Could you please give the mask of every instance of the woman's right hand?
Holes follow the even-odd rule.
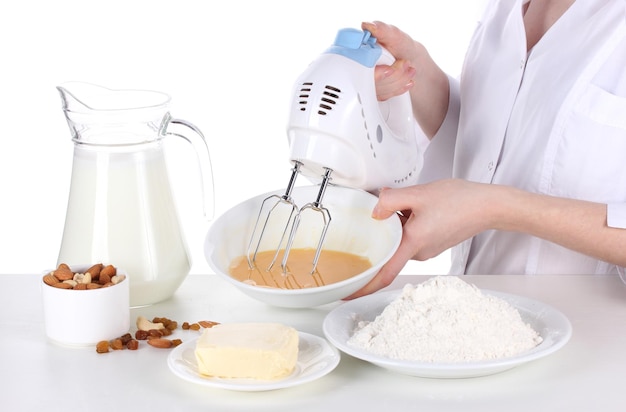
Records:
[[[433,61],[424,46],[396,27],[382,22],[363,22],[361,28],[370,32],[380,45],[389,51],[396,60],[392,65],[378,65],[375,69],[375,77],[377,97],[381,102],[410,91],[414,116],[427,136],[432,138],[440,126],[447,112],[449,93],[449,85],[447,76]]]
[[[375,75],[377,96],[380,101],[384,101],[409,91],[413,87],[416,70],[410,59],[414,52],[415,42],[407,35],[394,26],[389,25],[381,22],[363,22],[362,29],[371,32],[381,46],[388,50],[396,60],[392,65],[378,65],[375,70]]]
[[[404,217],[408,217],[404,222],[401,242],[395,253],[382,267],[375,277],[361,289],[345,299],[349,300],[372,293],[389,285],[396,277],[410,259],[427,260],[485,230],[495,228],[501,205],[501,199],[509,198],[510,189],[503,186],[477,183],[459,179],[436,180],[428,184],[392,189],[385,189],[380,192],[379,199],[372,213],[374,219],[386,219],[402,210]]]

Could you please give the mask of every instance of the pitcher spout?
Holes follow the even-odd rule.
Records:
[[[75,96],[73,91],[74,89],[73,85],[78,87],[80,83],[74,82],[69,83],[65,83],[56,87],[59,92],[61,97],[63,110],[66,111],[80,112],[89,110],[88,106],[87,106],[79,99]]]

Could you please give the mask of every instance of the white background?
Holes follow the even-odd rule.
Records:
[[[292,84],[307,65],[331,44],[338,28],[360,27],[361,21],[382,20],[396,25],[426,45],[431,54],[444,70],[455,76],[460,72],[465,50],[485,0],[324,0],[308,1],[260,0],[219,1],[182,0],[34,1],[23,0],[3,3],[0,19],[0,273],[36,273],[55,265],[63,229],[69,188],[73,147],[55,86],[69,80],[87,81],[112,88],[139,88],[159,90],[172,95],[172,115],[192,122],[204,132],[211,152],[215,185],[214,199],[217,216],[244,199],[285,186],[290,173],[285,128]],[[172,141],[169,167],[179,210],[193,260],[192,274],[210,272],[203,255],[203,240],[210,223],[203,216],[197,165],[190,145]],[[445,273],[450,263],[447,252],[434,260],[410,263],[404,270],[414,273]]]

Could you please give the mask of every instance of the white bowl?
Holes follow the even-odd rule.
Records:
[[[89,346],[97,344],[100,340],[111,340],[129,332],[130,323],[129,282],[128,274],[123,269],[117,268],[117,273],[125,275],[126,279],[115,285],[98,289],[84,290],[61,289],[47,285],[41,279],[45,330],[47,337],[52,341],[59,344],[71,346]],[[71,271],[83,273],[92,265],[70,265]],[[53,270],[48,270],[44,274],[49,273]]]
[[[324,286],[301,289],[281,289],[257,286],[244,283],[230,276],[229,267],[234,259],[246,255],[248,246],[263,200],[271,194],[283,195],[284,189],[251,198],[230,209],[213,222],[206,237],[205,246],[205,256],[210,266],[219,277],[232,284],[251,297],[274,306],[298,308],[319,306],[339,300],[355,292],[367,284],[390,258],[399,246],[402,234],[402,227],[398,216],[393,216],[384,220],[376,220],[371,217],[371,213],[377,201],[377,197],[365,191],[342,187],[328,186],[322,202],[323,206],[329,210],[332,218],[325,240],[324,249],[340,251],[368,257],[372,264],[371,268],[346,280]],[[319,238],[315,234],[319,230],[320,222],[319,218],[303,218],[298,229],[299,239],[294,243],[293,248],[308,247],[316,247]],[[300,186],[293,189],[292,197],[298,206],[315,201],[319,190],[319,186]],[[285,227],[278,225],[270,225],[263,236],[264,244],[276,245]],[[278,207],[276,213],[284,213],[283,222],[287,220],[287,208]],[[305,216],[315,216],[310,213]],[[310,233],[315,235],[305,236]]]

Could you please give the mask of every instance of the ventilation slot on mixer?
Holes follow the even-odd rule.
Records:
[[[341,90],[332,86],[329,85],[325,86],[319,107],[318,114],[321,115],[325,115],[334,108],[332,107],[337,104]]]
[[[303,83],[298,96],[299,99],[298,104],[300,107],[300,111],[305,111],[307,106],[309,97],[310,97],[311,87],[314,84],[310,82],[307,82]]]

